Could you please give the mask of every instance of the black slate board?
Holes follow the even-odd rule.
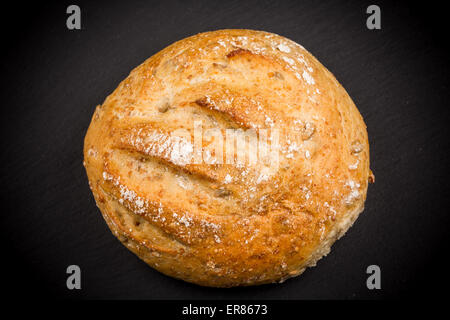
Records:
[[[446,277],[441,255],[445,254],[446,232],[449,221],[446,204],[448,193],[447,169],[449,144],[448,77],[449,65],[445,33],[441,35],[446,22],[443,8],[377,1],[382,11],[382,30],[371,31],[366,28],[366,9],[373,1],[165,1],[158,3],[131,0],[122,2],[100,1],[93,2],[75,1],[82,9],[82,31],[69,31],[66,27],[66,7],[72,3],[16,5],[3,12],[12,19],[1,21],[2,38],[7,46],[2,49],[2,124],[1,183],[2,205],[1,226],[3,282],[11,297],[56,298],[241,299],[374,299],[408,297],[434,297]],[[148,267],[120,244],[109,231],[94,203],[82,164],[83,139],[95,106],[103,100],[133,68],[155,53],[177,40],[196,33],[223,28],[246,28],[270,31],[287,37],[303,45],[334,73],[356,103],[367,124],[370,139],[372,168],[376,176],[376,183],[370,186],[365,211],[345,236],[334,245],[331,253],[301,276],[281,284],[229,289],[204,288],[166,277]],[[66,289],[66,267],[72,264],[80,265],[82,272],[82,291]],[[378,264],[382,272],[382,290],[366,289],[366,266]]]

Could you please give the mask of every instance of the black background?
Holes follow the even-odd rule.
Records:
[[[359,1],[155,1],[117,1],[62,1],[58,4],[17,4],[2,10],[1,31],[3,44],[1,66],[2,75],[1,232],[2,253],[1,260],[3,289],[13,297],[27,298],[224,299],[360,299],[435,298],[440,296],[438,289],[446,286],[446,234],[449,223],[447,170],[449,143],[448,81],[449,61],[445,45],[448,41],[445,12],[438,2],[412,6],[409,2]],[[303,45],[334,73],[356,103],[367,124],[371,148],[371,166],[377,182],[370,186],[365,210],[347,234],[333,246],[332,252],[300,277],[278,284],[244,288],[220,289],[200,287],[164,276],[148,267],[118,242],[108,229],[95,205],[82,164],[83,139],[95,107],[104,100],[135,66],[173,42],[196,33],[225,28],[245,28],[269,31],[285,36]],[[82,290],[66,290],[66,267],[72,264],[80,265],[82,272]],[[366,7],[371,4],[379,4],[382,14],[382,29],[371,31],[366,28]],[[71,3],[81,6],[82,30],[69,31],[66,27],[66,9]],[[382,273],[382,290],[366,289],[366,267],[372,264],[380,265]]]

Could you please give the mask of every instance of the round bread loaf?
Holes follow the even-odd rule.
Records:
[[[95,200],[112,232],[130,250],[152,267],[167,275],[204,286],[225,287],[262,284],[279,281],[298,275],[328,253],[333,242],[344,234],[363,209],[368,183],[374,179],[369,167],[369,149],[367,132],[363,119],[348,94],[329,71],[299,44],[275,34],[250,30],[220,30],[195,35],[172,44],[139,65],[95,111],[84,143],[84,163]]]

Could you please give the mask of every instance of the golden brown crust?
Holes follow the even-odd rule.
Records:
[[[283,280],[301,273],[328,252],[331,244],[347,230],[363,209],[368,182],[374,179],[369,167],[369,146],[365,124],[354,103],[332,74],[301,46],[283,37],[271,33],[248,30],[220,30],[200,34],[178,41],[153,56],[136,68],[96,110],[85,139],[84,156],[89,182],[98,206],[112,231],[126,246],[152,267],[168,275],[201,285],[223,287],[260,284]],[[276,168],[260,163],[247,164],[193,163],[181,150],[190,151],[195,121],[199,119],[205,129],[217,129],[223,133],[230,128],[246,130],[267,128],[279,131],[279,162]],[[188,137],[176,139],[170,134],[181,128],[188,132]],[[208,148],[203,140],[202,147]]]

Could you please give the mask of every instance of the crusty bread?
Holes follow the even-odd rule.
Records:
[[[95,111],[85,139],[84,162],[93,194],[107,224],[120,241],[149,265],[167,275],[205,286],[225,287],[268,283],[283,280],[300,274],[329,251],[333,242],[345,233],[363,209],[368,183],[373,177],[369,167],[369,148],[366,127],[360,114],[345,90],[328,70],[300,45],[276,34],[249,30],[221,30],[200,34],[178,41],[153,56],[137,67]],[[262,137],[262,128],[277,133],[278,149],[265,160],[248,161],[252,149],[236,147],[230,159],[235,161],[241,151],[247,157],[245,162],[226,161],[217,152],[208,150],[212,140],[204,134],[199,149],[193,150],[195,125],[199,120],[204,131],[224,132],[228,129],[243,132],[254,130],[258,139]],[[185,133],[182,137],[172,134],[180,129]],[[275,146],[273,135],[266,142]],[[199,153],[201,162],[192,161]]]

